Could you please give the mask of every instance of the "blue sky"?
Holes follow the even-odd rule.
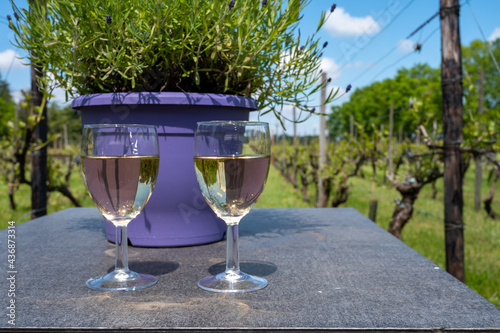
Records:
[[[366,86],[373,82],[394,76],[397,70],[403,67],[409,68],[418,63],[427,63],[433,67],[439,67],[441,58],[440,45],[439,15],[412,37],[406,38],[439,10],[439,0],[312,0],[304,12],[300,27],[302,35],[311,34],[316,28],[321,10],[328,11],[332,4],[336,2],[337,8],[319,34],[322,43],[328,40],[328,45],[324,52],[323,68],[332,79],[332,86],[338,86],[343,90],[348,84],[352,84],[353,88]],[[480,28],[486,39],[500,38],[500,0],[461,0],[460,19],[461,44],[468,45],[473,39],[483,39]],[[3,79],[7,78],[14,95],[19,96],[19,90],[29,88],[30,81],[29,69],[17,60],[12,61],[13,56],[23,54],[11,45],[13,35],[7,26],[6,15],[13,15],[9,0],[0,0],[0,74]],[[319,117],[314,117],[297,127],[300,135],[318,133]],[[271,128],[275,129],[275,119],[267,116],[261,119],[270,122]],[[416,43],[422,43],[421,52],[414,52],[413,48]],[[27,7],[27,0],[19,0],[15,3],[22,7]],[[338,104],[348,100],[348,93],[334,103]],[[59,94],[57,100],[63,100],[63,94]],[[293,126],[288,126],[289,133]]]

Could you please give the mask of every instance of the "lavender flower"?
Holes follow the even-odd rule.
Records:
[[[315,108],[314,106],[310,111],[310,113],[314,113],[316,109]]]
[[[12,20],[10,15],[7,15],[8,25],[8,27],[12,30],[13,30],[12,25]]]
[[[262,3],[262,7],[266,5],[267,4],[267,0],[263,0]]]
[[[235,4],[235,0],[232,0],[229,2],[229,6],[228,4],[229,9],[232,9],[233,8]]]
[[[350,91],[352,87],[351,84],[348,84],[347,88],[346,86],[346,93]]]
[[[336,8],[336,4],[334,3],[331,7],[330,12],[333,13]]]
[[[106,19],[106,23],[109,24],[113,23],[112,22],[111,16],[109,15],[107,15]]]
[[[328,44],[328,42],[326,42],[323,44],[323,48],[326,48]]]
[[[14,15],[17,21],[19,20],[19,17],[17,13],[14,13]]]
[[[327,83],[329,83],[333,80],[331,78],[328,78]]]
[[[300,51],[303,51],[305,47],[306,46],[301,46],[300,49]]]

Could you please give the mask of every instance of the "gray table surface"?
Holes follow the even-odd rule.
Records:
[[[242,221],[240,227],[240,257],[243,271],[264,276],[270,284],[262,290],[243,294],[221,294],[204,291],[197,287],[197,281],[201,278],[224,269],[225,241],[199,246],[175,248],[129,248],[130,267],[137,271],[155,275],[160,279],[156,286],[139,291],[116,293],[96,292],[86,288],[85,281],[108,271],[114,264],[114,245],[106,241],[101,214],[94,208],[72,208],[16,226],[16,328],[63,328],[96,329],[142,328],[157,331],[172,329],[209,332],[217,329],[235,331],[271,330],[300,332],[307,329],[341,331],[435,331],[439,328],[447,328],[453,331],[500,330],[500,309],[479,295],[356,211],[350,208],[312,209],[254,209]],[[7,278],[7,229],[0,232],[3,277],[0,281],[1,307],[6,313],[8,283]],[[2,314],[0,328],[11,328],[6,315]]]

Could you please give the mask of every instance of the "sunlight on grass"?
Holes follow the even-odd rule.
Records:
[[[259,208],[297,208],[314,207],[314,203],[312,202],[307,203],[302,200],[302,195],[298,189],[294,189],[292,185],[284,180],[279,171],[272,167],[269,172],[268,179],[264,191],[255,207]],[[314,196],[312,196],[313,200]]]
[[[8,188],[6,184],[2,182],[0,185],[0,193],[4,194],[0,196],[0,213],[2,217],[0,221],[0,229],[7,228],[7,221],[15,221],[17,225],[30,220],[31,218],[31,190],[29,186],[24,184],[20,186],[18,191],[15,192],[15,201],[17,205],[16,210],[11,210],[9,206],[8,192]],[[78,167],[75,167],[70,178],[70,188],[74,195],[84,207],[95,207],[91,199],[88,194],[84,184]],[[48,197],[48,203],[47,208],[48,214],[56,212],[73,206],[69,199],[68,199],[58,192],[51,192]]]

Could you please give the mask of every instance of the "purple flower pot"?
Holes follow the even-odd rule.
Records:
[[[197,121],[214,120],[248,120],[250,111],[256,110],[256,103],[253,99],[230,95],[175,93],[163,93],[111,93],[86,95],[76,98],[72,103],[71,108],[81,110],[82,124],[102,124],[106,123],[127,124],[149,124],[156,125],[159,137],[160,157],[160,168],[156,186],[149,201],[139,216],[128,225],[128,236],[132,246],[167,247],[202,244],[222,240],[227,225],[215,215],[202,196],[196,179],[193,162],[194,136]],[[110,222],[106,221],[107,238],[111,241],[115,241],[115,228]]]

